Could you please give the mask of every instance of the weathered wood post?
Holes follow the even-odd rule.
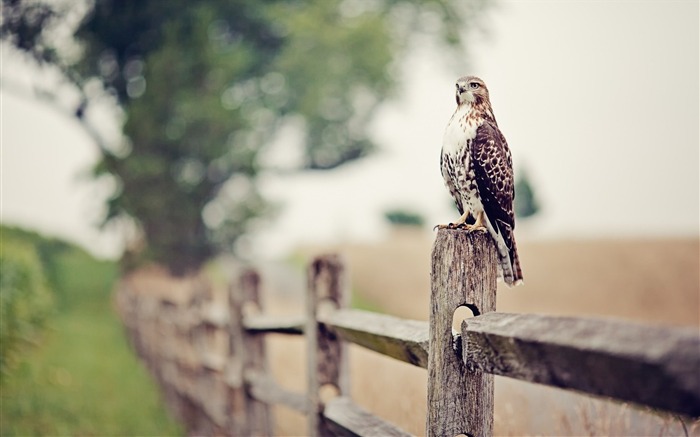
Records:
[[[242,301],[239,284],[233,279],[229,284],[228,297],[229,310],[228,341],[228,355],[225,373],[225,380],[227,384],[227,404],[226,408],[228,416],[228,434],[233,436],[242,435],[247,435],[245,403],[246,397],[245,392],[243,371],[244,365],[244,335]]]
[[[439,230],[432,251],[430,332],[428,368],[428,413],[426,431],[427,436],[453,437],[460,435],[475,437],[491,436],[493,432],[493,399],[494,395],[493,376],[479,371],[467,370],[453,336],[453,318],[455,310],[461,306],[468,306],[475,316],[496,310],[497,258],[495,247],[489,235],[483,232],[467,232],[463,230]]]
[[[271,413],[268,405],[253,398],[245,382],[247,373],[255,372],[267,374],[268,368],[265,351],[264,337],[260,334],[252,334],[247,332],[243,325],[243,319],[248,311],[263,311],[259,292],[260,276],[253,270],[246,270],[241,275],[238,283],[232,283],[229,292],[230,319],[229,324],[229,368],[227,372],[227,379],[229,387],[228,402],[228,411],[231,418],[229,425],[229,430],[232,435],[245,435],[266,436],[273,435]]]
[[[194,423],[187,424],[189,434],[204,435],[213,435],[213,422],[210,420],[207,409],[207,398],[209,394],[210,387],[208,382],[209,376],[206,364],[206,360],[208,351],[208,339],[207,328],[205,320],[205,310],[209,303],[212,297],[209,290],[204,287],[196,287],[191,291],[194,295],[193,310],[196,320],[192,327],[190,332],[192,344],[195,352],[196,366],[195,368],[193,400],[197,407],[194,419]]]
[[[245,359],[243,371],[244,377],[251,372],[267,375],[269,371],[266,353],[264,335],[250,333],[244,329],[243,336],[245,351],[244,355]],[[246,385],[246,414],[250,435],[259,436],[271,436],[273,432],[271,411],[269,405],[256,399],[251,396],[250,388]],[[262,313],[263,307],[260,295],[260,277],[256,270],[247,270],[241,275],[240,284],[242,303],[243,317],[251,313]]]
[[[320,313],[346,307],[349,294],[346,290],[343,264],[337,255],[324,255],[316,258],[310,265],[308,271],[308,286],[306,310],[307,322],[305,333],[307,345],[308,381],[309,405],[308,432],[312,437],[334,435],[326,428],[322,415],[324,404],[328,399],[322,399],[322,391],[327,395],[342,395],[349,394],[349,383],[347,353],[347,346],[332,332],[316,320]]]
[[[176,388],[177,380],[176,381],[177,346],[175,342],[175,338],[177,334],[175,323],[176,318],[175,314],[176,306],[173,302],[166,300],[162,300],[159,312],[163,322],[162,346],[163,352],[163,359],[161,366],[163,379],[161,387],[163,391],[167,406],[171,412],[179,412],[179,395]]]

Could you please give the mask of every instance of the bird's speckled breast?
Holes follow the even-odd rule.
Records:
[[[458,107],[447,125],[443,139],[442,154],[442,173],[445,184],[460,210],[468,210],[475,213],[484,209],[479,197],[470,155],[472,142],[476,136],[476,132],[479,126],[478,122],[471,117],[472,105],[464,104]]]

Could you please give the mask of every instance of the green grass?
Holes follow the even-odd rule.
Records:
[[[98,261],[79,249],[62,251],[55,261],[55,283],[58,312],[49,322],[49,329],[40,345],[27,353],[19,366],[0,386],[0,436],[61,435],[84,436],[149,435],[182,435],[183,431],[168,415],[161,404],[157,387],[127,345],[123,329],[111,306],[111,290],[117,275],[117,268],[114,262]]]

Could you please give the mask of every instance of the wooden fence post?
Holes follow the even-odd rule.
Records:
[[[459,346],[454,340],[453,327],[454,311],[461,306],[468,306],[475,316],[496,310],[497,254],[490,236],[482,232],[468,232],[461,230],[439,230],[432,251],[430,330],[428,369],[428,413],[426,431],[427,436],[459,436],[484,437],[493,435],[493,399],[494,395],[493,376],[479,371],[467,369],[463,362]]]
[[[204,323],[204,311],[211,297],[208,290],[204,288],[197,288],[192,291],[194,295],[193,302],[193,311],[196,316],[196,320],[190,331],[190,337],[196,357],[196,364],[193,384],[194,382],[193,400],[196,406],[196,410],[193,423],[187,424],[188,433],[198,435],[213,435],[213,424],[209,419],[207,412],[207,406],[205,400],[208,395],[209,389],[207,370],[205,364],[205,359],[207,352],[207,329]]]
[[[316,320],[319,313],[345,307],[349,296],[346,290],[343,265],[337,255],[327,255],[316,258],[310,265],[308,271],[308,288],[306,309],[307,323],[305,332],[307,345],[309,412],[308,419],[309,428],[308,432],[311,437],[332,435],[331,430],[327,429],[322,416],[324,401],[321,391],[329,392],[323,395],[345,395],[349,393],[349,383],[347,357],[347,346],[332,332]]]
[[[246,383],[246,411],[249,433],[255,436],[269,436],[273,435],[272,424],[272,419],[269,405],[252,397],[249,388]],[[251,333],[244,330],[245,361],[243,371],[244,377],[251,372],[261,373],[267,375],[269,370],[267,361],[264,335]],[[255,270],[247,270],[241,275],[240,284],[240,289],[242,293],[242,308],[244,317],[252,312],[261,313],[263,309],[260,294],[260,276]]]
[[[241,293],[239,284],[233,279],[229,285],[228,305],[229,309],[228,358],[225,373],[225,378],[227,385],[227,394],[228,432],[231,436],[247,435],[247,421],[245,407],[246,399],[243,374],[244,368],[244,359],[245,348],[244,341],[245,331],[243,325],[243,309]]]
[[[260,277],[254,270],[248,270],[242,273],[238,284],[232,284],[229,291],[230,320],[229,341],[229,358],[231,367],[227,373],[230,387],[229,392],[228,411],[231,416],[230,431],[232,435],[243,435],[268,436],[273,434],[270,407],[265,403],[257,400],[252,397],[246,383],[246,374],[255,373],[268,374],[268,368],[265,351],[264,336],[260,334],[248,333],[243,324],[243,319],[246,313],[255,310],[261,313],[262,307],[259,291]]]

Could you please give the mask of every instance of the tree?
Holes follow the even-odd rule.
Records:
[[[536,198],[529,178],[527,172],[522,169],[517,174],[515,185],[515,190],[516,194],[514,203],[515,213],[518,218],[525,218],[533,216],[539,211],[540,207],[539,203]]]
[[[419,228],[424,226],[425,220],[422,215],[416,212],[408,210],[400,209],[392,209],[385,212],[384,215],[385,219],[391,224],[395,226],[408,226],[415,227]]]
[[[107,221],[130,216],[139,226],[147,247],[139,257],[167,264],[174,273],[185,273],[196,268],[222,248],[229,248],[248,230],[251,220],[264,214],[268,206],[257,190],[256,177],[261,170],[260,154],[286,123],[301,120],[305,140],[303,169],[330,169],[367,155],[375,148],[366,129],[376,107],[389,96],[396,83],[390,69],[412,34],[429,22],[444,45],[455,50],[463,48],[462,35],[485,5],[483,1],[466,5],[456,0],[276,0],[202,0],[195,2],[183,0],[96,0],[75,31],[74,38],[82,47],[81,55],[71,62],[51,39],[52,31],[67,19],[68,11],[40,1],[3,0],[2,38],[41,63],[57,66],[82,97],[73,114],[82,120],[98,89],[111,95],[125,114],[122,144],[100,144],[103,157],[94,175],[112,177],[118,186],[108,203]]]

